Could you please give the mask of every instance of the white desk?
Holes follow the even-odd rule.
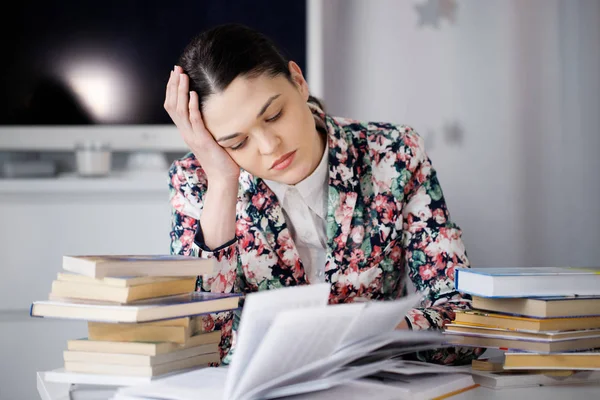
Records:
[[[69,390],[70,384],[57,383],[51,382],[46,382],[44,379],[43,372],[38,372],[36,377],[37,387],[38,392],[41,400],[69,400]]]
[[[564,385],[511,389],[503,389],[497,390],[480,387],[468,391],[451,397],[452,400],[530,400],[542,399],[547,400],[585,400],[600,399],[600,384],[592,385]],[[42,373],[38,373],[37,381],[38,383],[38,391],[42,400],[69,400],[69,384],[46,382],[43,379]]]

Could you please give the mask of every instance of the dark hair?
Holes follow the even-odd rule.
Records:
[[[231,23],[217,26],[201,33],[192,39],[181,55],[178,64],[189,77],[190,90],[197,92],[201,106],[209,95],[223,91],[237,76],[254,77],[266,74],[271,77],[282,75],[292,82],[290,71],[288,67],[288,60],[277,47],[273,41],[265,35],[242,24]],[[311,95],[308,100],[323,109],[322,103]]]

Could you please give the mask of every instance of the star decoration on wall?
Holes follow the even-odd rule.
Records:
[[[443,129],[445,136],[446,142],[450,144],[459,145],[463,144],[464,134],[464,130],[462,126],[459,121],[453,121],[445,124]]]
[[[438,28],[441,19],[445,18],[450,23],[454,24],[456,20],[456,16],[457,4],[456,0],[426,0],[424,3],[416,4],[415,7],[419,17],[418,27],[423,27],[430,25],[434,28]]]

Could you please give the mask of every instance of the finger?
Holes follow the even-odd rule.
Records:
[[[172,112],[172,117],[176,117],[175,116],[177,109],[178,104],[178,100],[177,96],[180,79],[180,74],[174,69],[170,85],[172,86],[168,89],[173,93],[170,93],[170,101],[169,106],[171,114]]]
[[[171,70],[169,79],[166,86],[165,98],[164,107],[169,114],[174,111],[174,107],[176,104],[176,87],[174,84],[174,76],[175,74],[173,70]]]
[[[195,91],[191,91],[189,97],[190,95],[189,108],[189,115],[191,124],[193,131],[199,134],[205,134],[206,130],[199,107],[199,102],[198,95]]]
[[[185,119],[189,121],[189,102],[188,79],[187,75],[183,74],[178,74],[179,76],[177,94],[177,113],[180,118]]]

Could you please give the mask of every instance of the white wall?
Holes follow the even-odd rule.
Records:
[[[323,71],[323,97],[330,113],[359,119],[378,120],[409,124],[424,136],[454,219],[463,229],[468,252],[474,265],[507,266],[595,265],[600,257],[600,206],[597,200],[600,193],[599,162],[595,155],[600,149],[600,100],[598,86],[600,78],[600,2],[593,0],[505,0],[499,1],[459,0],[454,24],[442,18],[437,29],[430,25],[420,26],[415,6],[424,4],[425,0],[410,1],[386,0],[326,0],[321,3],[323,27],[322,65]],[[462,143],[447,141],[444,126],[458,120],[464,130]]]
[[[564,180],[564,191],[560,197],[565,206],[559,213],[566,228],[563,236],[568,244],[568,253],[563,256],[575,264],[589,264],[598,265],[600,257],[600,161],[598,154],[600,150],[600,0],[578,0],[575,7],[570,0],[561,0],[560,5],[561,18],[559,23],[564,32],[561,42],[561,56],[563,63],[562,92],[561,103],[563,120],[560,127],[562,131],[561,140],[556,146],[560,148],[555,157],[547,157],[547,160],[565,171]]]
[[[162,174],[136,177],[78,178],[0,180],[0,267],[2,274],[0,281],[0,330],[2,334],[0,349],[0,400],[39,399],[36,387],[36,372],[59,368],[63,365],[62,353],[66,348],[67,340],[86,336],[86,322],[33,318],[29,317],[29,306],[34,300],[47,300],[53,279],[62,268],[62,256],[72,254],[163,254],[169,252],[170,210],[167,171]]]

